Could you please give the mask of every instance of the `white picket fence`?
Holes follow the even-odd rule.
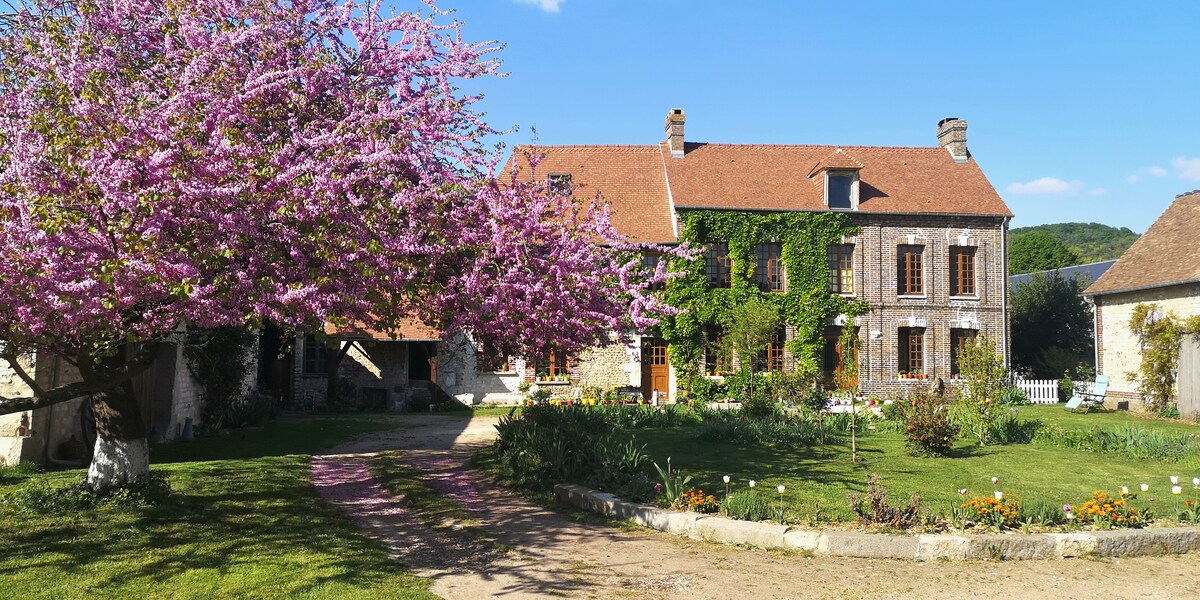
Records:
[[[1058,395],[1058,380],[1028,380],[1017,378],[1015,382],[1016,387],[1022,390],[1033,404],[1054,404],[1059,402]],[[1094,386],[1094,382],[1075,382],[1076,392],[1089,393]]]

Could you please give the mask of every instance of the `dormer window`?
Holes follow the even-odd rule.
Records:
[[[859,197],[859,178],[857,170],[825,170],[825,205],[832,210],[857,210]]]

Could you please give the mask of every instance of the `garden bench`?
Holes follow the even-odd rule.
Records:
[[[1066,405],[1067,410],[1074,410],[1086,404],[1091,404],[1102,405],[1105,397],[1109,381],[1109,377],[1104,375],[1098,375],[1095,380],[1090,392],[1076,392]]]

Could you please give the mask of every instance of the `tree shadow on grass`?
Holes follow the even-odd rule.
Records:
[[[214,589],[232,595],[295,595],[322,589],[352,591],[370,589],[397,578],[397,568],[378,545],[358,534],[351,523],[317,496],[307,479],[307,459],[293,457],[263,459],[241,469],[218,462],[171,475],[177,489],[173,502],[160,506],[137,508],[107,507],[71,515],[26,517],[0,512],[0,533],[6,540],[4,557],[0,557],[0,579],[32,577],[43,582],[35,590],[44,594],[61,585],[64,592],[101,591],[106,595],[149,590],[151,595],[202,595]]]

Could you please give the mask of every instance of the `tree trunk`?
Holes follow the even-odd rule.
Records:
[[[145,426],[135,396],[132,381],[126,381],[115,388],[97,397],[95,404],[97,435],[92,461],[86,479],[87,485],[96,490],[123,485],[134,479],[149,474],[149,446]]]

